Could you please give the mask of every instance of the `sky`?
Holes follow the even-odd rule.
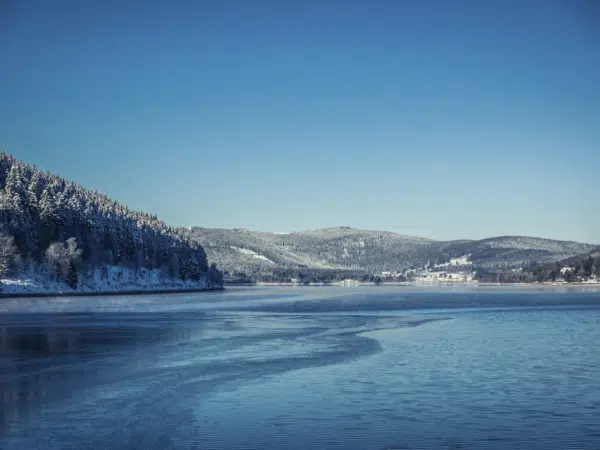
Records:
[[[438,239],[474,239],[503,235],[524,235],[600,243],[600,2],[593,0],[372,0],[314,0],[90,1],[0,0],[0,148],[27,162],[104,193],[134,208],[154,213],[173,225],[233,228],[285,232],[339,226],[386,230]]]

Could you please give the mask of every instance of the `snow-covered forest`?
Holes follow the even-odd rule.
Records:
[[[284,234],[252,231],[241,229],[214,229],[194,227],[184,232],[203,246],[210,261],[214,261],[226,274],[228,279],[262,281],[287,281],[291,278],[322,282],[342,280],[351,275],[359,280],[368,275],[379,276],[386,272],[404,272],[438,264],[448,263],[452,258],[462,258],[468,255],[471,267],[486,280],[491,276],[495,279],[500,274],[510,272],[514,269],[525,268],[533,264],[549,264],[596,250],[597,246],[582,243],[521,236],[502,236],[478,240],[438,241],[384,231],[355,229],[344,226],[340,227]]]
[[[13,156],[3,153],[0,157],[0,277],[4,288],[24,283],[25,279],[31,280],[31,291],[50,291],[60,288],[79,290],[147,289],[165,287],[207,287],[222,284],[222,275],[215,266],[208,267],[206,255],[201,245],[185,236],[153,215],[130,209],[106,196],[47,172],[42,172],[34,166],[17,161]]]

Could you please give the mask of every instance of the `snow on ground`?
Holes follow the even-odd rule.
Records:
[[[0,279],[2,294],[50,293],[91,292],[144,291],[190,289],[198,289],[207,288],[208,284],[204,281],[180,280],[162,276],[159,270],[141,269],[137,271],[118,266],[108,266],[103,269],[97,269],[92,273],[80,273],[79,287],[75,290],[71,289],[66,283],[54,281],[43,275],[29,271],[28,275],[21,278],[10,278]]]
[[[240,252],[244,254],[252,256],[258,259],[260,259],[266,261],[270,263],[275,264],[274,262],[263,255],[261,255],[256,252],[252,250],[240,248],[238,247],[232,246],[229,248],[231,248]]]

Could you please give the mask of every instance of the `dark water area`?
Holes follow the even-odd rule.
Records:
[[[217,293],[94,298],[13,299],[0,301],[0,448],[7,449],[424,449],[600,449],[600,293],[595,291],[503,289],[328,288],[239,288]]]

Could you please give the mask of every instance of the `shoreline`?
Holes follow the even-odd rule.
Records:
[[[127,290],[105,291],[93,291],[85,292],[81,291],[67,292],[63,291],[59,292],[50,292],[48,293],[38,292],[0,293],[0,300],[14,298],[30,298],[53,297],[85,297],[108,296],[150,295],[157,294],[179,294],[223,291],[227,289],[223,286],[217,286],[215,287],[183,289],[169,289],[147,290]]]
[[[563,282],[558,283],[554,282],[544,283],[502,283],[482,282],[477,284],[481,286],[501,286],[505,287],[510,286],[521,287],[544,288],[569,287],[588,288],[600,288],[600,283],[587,283],[575,282],[571,283]]]
[[[467,282],[431,283],[399,282],[388,282],[374,283],[370,282],[344,283],[337,282],[331,283],[313,283],[307,284],[283,282],[258,282],[251,284],[225,284],[225,286],[270,287],[363,287],[367,286],[378,287],[392,286],[403,287],[416,287],[420,288],[443,287],[511,287],[548,289],[555,288],[581,288],[600,289],[600,283],[583,283],[577,282],[569,283],[565,282],[531,283],[505,283],[485,282],[471,283]]]
[[[447,283],[423,284],[407,282],[384,282],[379,284],[371,283],[355,283],[351,284],[335,283],[319,283],[305,284],[266,282],[260,282],[252,284],[227,284],[215,287],[182,289],[130,290],[100,291],[81,291],[69,292],[65,291],[55,292],[32,292],[0,293],[0,300],[16,298],[71,297],[125,296],[134,295],[150,295],[183,294],[210,292],[224,292],[227,288],[244,287],[307,287],[380,287],[391,286],[413,288],[427,288],[438,287],[442,288],[453,287],[503,287],[551,289],[556,288],[584,288],[600,290],[600,283],[495,283],[491,282],[471,283]]]

